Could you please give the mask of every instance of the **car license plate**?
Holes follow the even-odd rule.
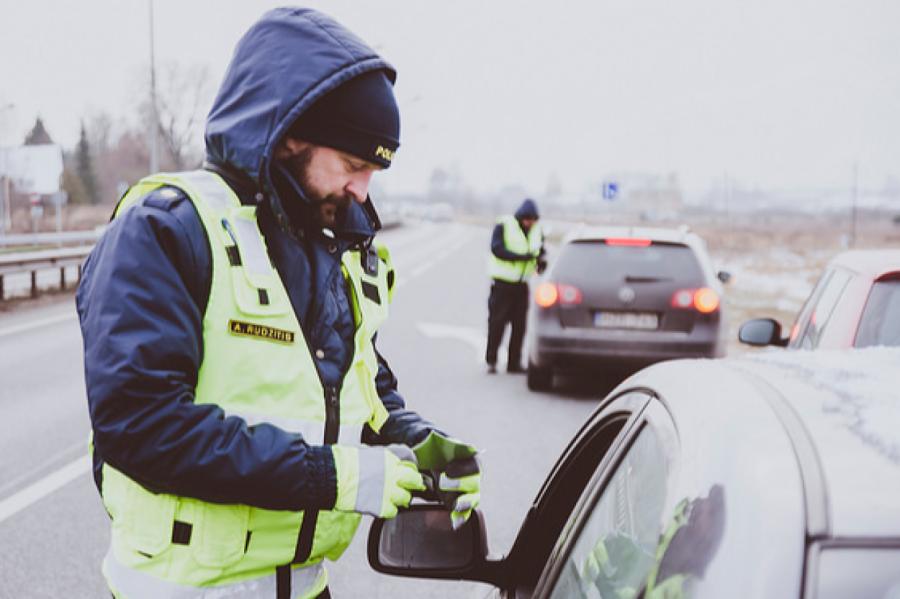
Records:
[[[601,311],[594,314],[594,322],[597,327],[604,328],[634,329],[647,330],[654,330],[658,328],[658,315],[654,313],[628,312],[621,312]]]

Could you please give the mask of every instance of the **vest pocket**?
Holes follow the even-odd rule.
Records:
[[[138,484],[123,478],[127,487],[122,530],[127,543],[135,550],[149,557],[157,556],[171,544],[173,524],[178,501],[174,495],[151,493]]]
[[[193,527],[191,542],[194,559],[201,565],[218,568],[224,568],[234,564],[243,557],[247,536],[250,508],[245,505],[224,505],[201,502],[195,502],[195,521]]]
[[[311,555],[317,558],[325,557],[333,561],[338,560],[352,541],[361,519],[360,514],[329,511],[321,511],[318,515],[318,520],[315,533],[313,549]]]

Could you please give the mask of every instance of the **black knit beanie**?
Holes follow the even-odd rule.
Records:
[[[370,71],[346,82],[320,99],[297,119],[288,132],[289,136],[349,153],[359,158],[388,168],[399,145],[400,124],[398,108],[391,83],[383,71]]]

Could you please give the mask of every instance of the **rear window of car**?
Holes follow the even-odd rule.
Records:
[[[855,342],[855,347],[883,346],[900,346],[900,278],[878,281],[874,283],[861,318]]]
[[[574,282],[595,276],[601,276],[605,279],[623,281],[628,277],[640,279],[661,280],[675,280],[688,285],[705,285],[702,270],[695,254],[690,247],[679,244],[655,243],[645,246],[608,245],[604,240],[578,240],[565,245],[560,253],[554,270],[555,278],[561,281]]]

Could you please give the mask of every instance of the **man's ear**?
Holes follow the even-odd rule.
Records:
[[[278,160],[283,160],[300,154],[309,144],[306,142],[286,135],[276,146],[274,156]]]

